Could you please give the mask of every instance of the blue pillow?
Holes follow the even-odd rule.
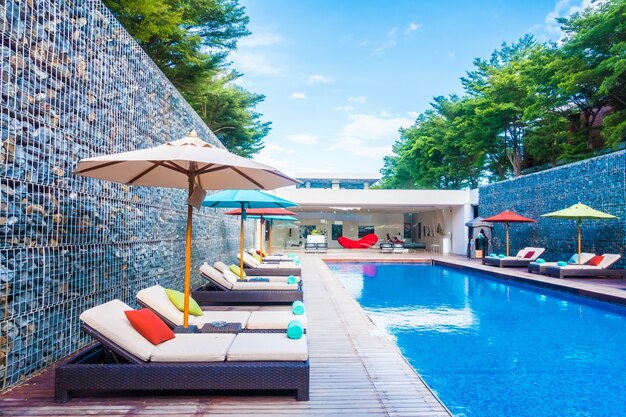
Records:
[[[495,257],[493,258],[497,257],[497,254],[495,253],[491,253],[490,252],[489,257]]]
[[[545,260],[541,258],[537,258],[535,261],[535,263],[540,264],[541,264],[545,263]]]
[[[569,259],[568,263],[571,264],[578,264],[578,254],[575,254]]]
[[[562,261],[558,261],[557,264],[557,266],[562,267],[569,265],[567,263],[567,262]]]
[[[503,259],[501,258],[505,258],[505,255],[504,254],[500,254],[499,253],[498,258]]]

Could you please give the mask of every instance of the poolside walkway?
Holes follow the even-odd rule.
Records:
[[[181,416],[280,416],[403,416],[424,417],[451,416],[448,412],[406,361],[395,346],[377,328],[324,264],[322,258],[345,258],[367,260],[413,260],[426,258],[429,253],[383,255],[370,251],[331,252],[320,255],[301,254],[305,289],[305,301],[309,323],[307,331],[311,365],[310,402],[299,402],[291,395],[227,395],[220,393],[179,395],[113,395],[105,397],[79,397],[66,404],[53,403],[54,387],[54,371],[50,369],[8,392],[0,395],[0,415],[12,416],[89,415]]]

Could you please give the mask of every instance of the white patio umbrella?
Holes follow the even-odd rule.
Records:
[[[199,208],[205,193],[201,190],[244,189],[273,189],[298,183],[298,181],[269,166],[232,154],[225,149],[216,147],[199,139],[196,131],[191,131],[189,135],[179,140],[151,148],[95,157],[81,160],[73,173],[83,176],[102,179],[125,184],[188,189],[189,193],[187,220],[184,301],[184,327],[188,326],[191,256],[192,218],[192,203]]]

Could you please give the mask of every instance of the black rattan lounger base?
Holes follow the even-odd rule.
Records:
[[[159,390],[292,390],[296,392],[296,400],[307,401],[309,397],[309,361],[303,362],[227,362],[205,363],[106,363],[106,349],[99,343],[94,346],[74,356],[56,369],[55,380],[55,401],[60,403],[70,401],[72,391],[118,391]]]
[[[600,277],[615,278],[619,278],[623,279],[626,275],[626,270],[622,269],[589,269],[581,268],[583,269],[569,268],[563,268],[556,266],[548,266],[545,270],[545,275],[561,278],[596,278]]]
[[[227,304],[290,304],[297,300],[303,301],[303,292],[286,290],[282,291],[278,290],[239,291],[229,290],[217,290],[213,288],[204,286],[196,289],[191,292],[191,297],[200,305]]]
[[[245,267],[244,271],[247,275],[252,276],[290,276],[288,275],[300,276],[302,272],[300,268],[251,268]]]

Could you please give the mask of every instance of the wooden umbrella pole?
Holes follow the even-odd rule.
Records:
[[[506,229],[506,256],[509,256],[509,223],[507,222],[505,223]]]
[[[242,203],[240,226],[240,265],[239,280],[243,280],[243,266],[244,260],[243,262],[244,244],[244,221],[245,209]]]
[[[259,255],[262,261],[263,259],[263,227],[264,221],[263,216],[261,216],[260,221],[260,236]]]
[[[269,241],[268,254],[271,255],[272,253],[272,228],[273,230],[272,223],[270,222],[268,222],[269,232]]]
[[[183,326],[187,329],[189,320],[189,308],[190,286],[191,255],[192,235],[192,221],[193,209],[188,200],[187,205],[187,219],[186,242],[185,272],[184,291],[184,315]],[[192,195],[194,186],[194,175],[189,173],[189,198]]]

